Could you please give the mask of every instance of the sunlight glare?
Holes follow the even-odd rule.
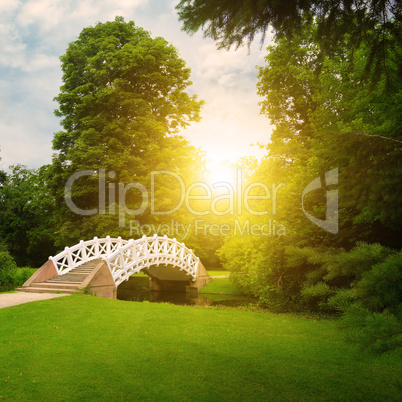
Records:
[[[208,159],[207,162],[207,169],[206,178],[208,183],[212,185],[218,183],[224,182],[233,185],[236,180],[236,169],[234,165],[234,162],[226,160],[225,161]]]

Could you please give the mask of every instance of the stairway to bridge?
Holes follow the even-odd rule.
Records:
[[[47,280],[35,282],[35,281],[26,286],[16,289],[18,291],[38,293],[54,293],[58,292],[69,293],[73,293],[79,291],[83,286],[82,285],[88,277],[102,260],[100,259],[96,259],[87,262],[71,270],[67,274],[60,276],[56,276]]]

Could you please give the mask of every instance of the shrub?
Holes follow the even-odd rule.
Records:
[[[17,268],[17,266],[12,256],[7,252],[0,252],[0,272],[7,270],[11,270]]]
[[[337,297],[337,306],[343,314],[341,325],[350,341],[359,343],[365,355],[377,355],[402,348],[402,250],[397,253],[391,253],[383,261],[373,265],[371,269],[362,274],[361,279],[351,288],[352,297],[347,298]]]

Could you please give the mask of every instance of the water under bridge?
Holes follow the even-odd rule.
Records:
[[[182,243],[168,237],[155,235],[151,237],[143,237],[136,240],[125,240],[121,238],[112,238],[108,236],[104,238],[97,238],[87,241],[82,241],[71,247],[67,247],[56,256],[52,257],[26,281],[19,291],[40,292],[61,292],[70,293],[84,290],[99,297],[116,298],[117,288],[122,282],[129,279],[131,275],[142,272],[150,277],[150,289],[157,290],[199,290],[212,280],[198,257]]]

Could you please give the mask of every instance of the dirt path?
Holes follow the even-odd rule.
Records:
[[[34,293],[16,292],[14,293],[6,293],[0,294],[0,308],[3,308],[12,306],[26,303],[41,300],[45,300],[57,297],[66,296],[68,294],[56,294],[38,293]]]

